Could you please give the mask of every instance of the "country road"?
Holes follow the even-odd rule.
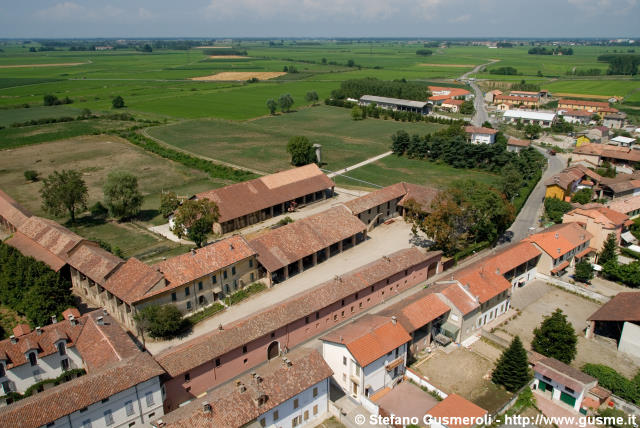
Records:
[[[469,75],[477,73],[481,68],[499,61],[500,60],[492,60],[488,63],[482,64],[467,72],[460,77],[459,80],[467,82],[473,90],[475,96],[474,101],[475,113],[471,121],[472,125],[477,126],[481,126],[485,121],[489,121],[489,117],[484,102],[484,96],[482,90],[477,85],[475,81],[469,79]]]

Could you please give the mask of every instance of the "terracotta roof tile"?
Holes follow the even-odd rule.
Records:
[[[640,292],[620,292],[608,302],[601,307],[588,318],[589,321],[619,321],[640,322]]]
[[[633,211],[640,209],[640,196],[632,196],[634,197],[613,200],[608,203],[609,208],[620,213],[627,214]]]
[[[13,335],[17,338],[25,335],[31,332],[31,327],[27,324],[19,324],[13,328]]]
[[[137,259],[132,257],[123,264],[108,277],[104,287],[117,297],[129,304],[142,300],[146,297],[145,294],[149,292],[153,287],[164,283],[164,278],[161,273]]]
[[[494,98],[494,103],[501,101],[525,102],[532,102],[538,103],[540,98],[536,97],[524,97],[520,96],[502,95],[495,95]]]
[[[255,369],[255,373],[262,380],[258,383],[250,373],[237,379],[244,387],[244,391],[233,382],[216,389],[182,407],[163,416],[162,420],[167,428],[236,428],[244,426],[260,416],[291,398],[330,377],[333,372],[317,351],[307,348],[300,348],[290,352],[286,356],[292,365],[286,365],[279,357]],[[212,409],[209,413],[204,413],[203,402],[208,402]],[[261,396],[267,400],[260,406],[256,399]],[[157,420],[152,423],[157,426]]]
[[[600,144],[586,143],[573,150],[575,154],[591,155],[619,160],[625,160],[633,162],[637,162],[640,161],[640,154],[638,150],[626,147],[620,147]]]
[[[19,231],[14,233],[12,237],[5,241],[6,244],[16,249],[25,256],[33,258],[47,265],[54,271],[58,271],[63,268],[66,264],[65,260],[52,253]]]
[[[270,231],[265,234],[251,240],[249,244],[257,252],[259,261],[268,271],[273,272],[302,258],[366,230],[366,225],[353,215],[344,206],[336,206],[320,213],[305,218],[276,229]]]
[[[524,240],[525,241],[534,243],[553,258],[557,258],[567,253],[593,238],[591,234],[575,223],[567,223],[553,226],[542,232],[532,235]]]
[[[122,259],[99,247],[96,243],[84,241],[79,244],[70,251],[67,260],[68,264],[97,283],[103,285],[105,284],[107,276],[115,269],[125,262]]]
[[[279,204],[294,200],[299,197],[334,187],[336,185],[314,163],[305,166],[280,172],[252,180],[235,184],[221,188],[212,190],[194,195],[198,199],[208,199],[213,201],[218,205],[220,217],[218,222],[222,223]]]
[[[456,99],[447,99],[442,103],[443,107],[445,105],[454,105],[459,107],[460,106],[465,102],[464,100]]]
[[[321,338],[321,340],[345,345],[361,367],[366,366],[395,349],[411,340],[409,333],[402,327],[401,323],[395,323],[388,317],[368,314],[343,327],[336,329]]]
[[[433,95],[428,99],[432,101],[444,100],[457,97],[469,95],[470,93],[469,91],[461,88],[433,86],[429,86],[428,88],[431,93],[447,92],[441,95]]]
[[[560,107],[563,105],[573,105],[590,107],[601,108],[609,108],[609,103],[605,102],[599,102],[583,100],[565,99],[560,99],[558,102],[558,106]]]
[[[483,127],[469,126],[465,126],[465,132],[468,134],[476,133],[477,134],[485,134],[492,135],[497,134],[498,131],[494,129],[490,128]]]
[[[363,212],[393,200],[397,199],[398,201],[404,197],[407,192],[402,183],[398,183],[379,189],[362,196],[343,203],[355,216]]]
[[[508,142],[507,144],[513,146],[525,147],[529,147],[531,145],[531,141],[529,140],[523,140],[512,137],[509,137]]]
[[[432,212],[432,204],[441,191],[435,188],[404,182],[402,183],[406,191],[405,196],[400,200],[399,205],[404,207],[408,200],[413,200],[418,203],[424,212],[428,213]]]
[[[454,417],[467,418],[481,418],[489,412],[471,402],[456,394],[452,393],[427,412],[430,415],[436,418],[450,418]],[[447,426],[451,428],[464,428],[473,426],[476,424],[448,424]]]
[[[586,386],[596,381],[595,378],[554,358],[546,357],[536,362],[534,366],[534,371],[546,376],[563,385],[570,387],[576,391],[580,391],[584,390]]]
[[[426,289],[404,299],[380,312],[379,315],[396,316],[398,320],[408,332],[412,332],[426,325],[449,311],[450,309],[437,294],[433,294],[429,289]]]
[[[613,228],[621,226],[630,218],[626,215],[605,207],[594,207],[596,208],[587,209],[577,208],[565,214],[565,216],[581,216],[588,217],[607,228]]]
[[[14,229],[19,227],[32,215],[30,213],[7,194],[4,191],[0,190],[0,217],[4,218],[8,222],[13,225]]]
[[[479,303],[472,297],[470,292],[464,289],[462,285],[458,281],[442,284],[438,292],[451,302],[456,308],[466,315],[479,307]]]

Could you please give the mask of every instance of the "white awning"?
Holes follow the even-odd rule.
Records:
[[[627,247],[628,249],[633,251],[636,252],[640,253],[640,246],[635,245],[631,245]]]
[[[628,231],[621,234],[621,237],[625,242],[634,244],[638,242],[638,241],[633,235],[630,231]]]

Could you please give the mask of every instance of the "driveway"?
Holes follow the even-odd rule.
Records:
[[[574,428],[578,426],[589,428],[596,428],[592,425],[584,424],[579,424],[579,418],[584,416],[560,402],[552,400],[538,391],[534,391],[534,395],[537,403],[537,406],[544,416],[550,418],[554,418],[553,423],[560,428]],[[544,423],[540,425],[552,425],[552,423]]]

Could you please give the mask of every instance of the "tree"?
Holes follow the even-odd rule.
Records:
[[[59,100],[55,95],[47,94],[43,96],[43,102],[44,106],[52,106],[61,104]]]
[[[289,112],[294,103],[294,100],[290,94],[284,94],[279,97],[278,102],[282,112]]]
[[[351,112],[351,116],[353,120],[358,121],[363,119],[363,110],[360,106],[356,105],[354,107],[353,105]]]
[[[148,332],[151,337],[164,339],[174,337],[183,332],[188,325],[188,321],[183,318],[181,312],[173,305],[168,304],[166,305],[153,305],[144,307],[133,316],[141,330]]]
[[[355,63],[353,59],[349,59],[347,62],[347,66],[350,67],[354,67],[355,65]]]
[[[195,200],[191,199],[183,202],[175,212],[173,219],[173,225],[172,232],[180,238],[188,234],[188,231],[197,220],[202,219],[207,222],[209,231],[211,231],[213,224],[219,219],[219,209],[215,202],[205,199]],[[201,230],[201,224],[197,227]]]
[[[569,323],[565,314],[558,308],[552,315],[545,318],[540,327],[534,328],[534,337],[532,343],[532,349],[537,352],[548,357],[551,357],[568,364],[575,358],[576,354],[577,337],[573,326]]]
[[[502,385],[509,391],[514,392],[527,384],[531,377],[529,371],[527,353],[518,335],[512,341],[510,345],[502,354],[492,374],[492,381],[497,384]]]
[[[152,52],[152,48],[149,44],[145,44],[142,49],[143,52],[146,52],[151,53]]]
[[[269,110],[271,115],[274,115],[276,112],[278,105],[278,104],[273,98],[269,98],[266,103],[267,107]]]
[[[493,128],[492,124],[488,121],[484,121],[482,125],[482,127],[489,128],[489,129],[493,129]]]
[[[38,172],[34,170],[25,170],[24,172],[24,176],[26,180],[33,182],[38,181]]]
[[[594,277],[593,269],[592,264],[585,260],[582,260],[576,264],[575,267],[574,277],[576,281],[587,283]]]
[[[316,91],[310,91],[306,94],[305,98],[308,102],[317,103],[319,99],[319,97]]]
[[[474,101],[468,100],[463,102],[460,108],[460,113],[462,114],[469,115],[473,115],[475,112],[475,108],[473,102]]]
[[[583,204],[583,205],[588,203],[592,201],[593,193],[592,189],[588,188],[584,188],[579,190],[572,196],[571,201],[576,203]]]
[[[532,123],[525,125],[524,130],[526,137],[532,140],[538,138],[542,130],[541,126],[537,124],[530,124]]]
[[[196,244],[198,248],[202,247],[202,244],[206,242],[208,234],[212,231],[212,223],[204,218],[198,218],[189,228],[187,233],[187,237]]]
[[[57,216],[62,216],[66,210],[71,218],[71,222],[75,222],[75,217],[77,210],[87,210],[87,198],[88,192],[86,184],[83,179],[80,172],[73,170],[62,170],[61,172],[55,171],[43,180],[43,186],[40,192],[42,199],[42,209],[51,214]]]
[[[522,174],[515,166],[511,164],[507,164],[502,170],[502,189],[501,189],[503,193],[509,201],[512,201],[515,196],[517,196],[518,192],[522,186],[523,182],[523,178]]]
[[[106,218],[109,212],[109,210],[99,201],[95,203],[95,204],[91,206],[89,210],[91,214],[91,216],[95,218],[102,219]]]
[[[391,148],[394,154],[398,155],[402,155],[408,150],[409,146],[411,140],[409,135],[405,130],[400,130],[392,135],[392,144]]]
[[[607,237],[602,250],[598,258],[598,264],[603,265],[611,261],[617,262],[617,238],[615,233],[610,233]]]
[[[110,215],[121,220],[134,217],[139,213],[143,201],[143,197],[139,191],[137,177],[130,173],[125,171],[114,171],[109,174],[103,186],[104,197],[105,206],[108,208]]]
[[[119,95],[112,99],[112,107],[115,109],[125,108],[125,103],[123,98]]]
[[[562,218],[565,213],[569,212],[572,208],[571,204],[565,201],[555,198],[545,198],[544,204],[545,212],[546,217],[551,221],[557,224],[562,223]]]
[[[301,166],[316,162],[317,161],[315,151],[312,144],[306,136],[295,136],[291,137],[287,145],[287,151],[291,156],[291,164],[295,166]]]
[[[165,218],[170,216],[180,205],[180,202],[175,192],[162,192],[160,200],[160,212]]]

